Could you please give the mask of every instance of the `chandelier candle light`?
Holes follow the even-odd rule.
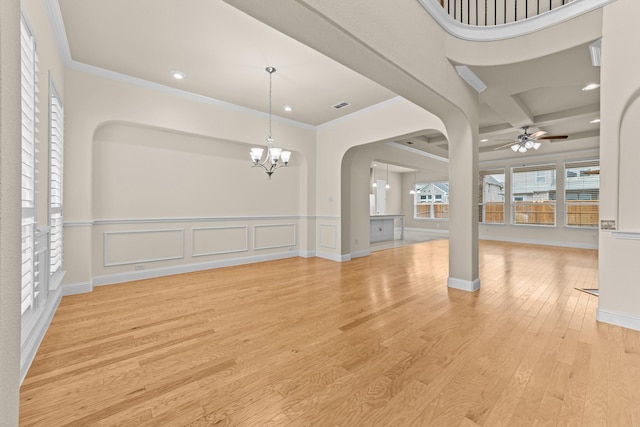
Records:
[[[290,151],[283,150],[282,148],[273,147],[272,128],[272,75],[277,70],[273,67],[267,67],[266,70],[269,74],[269,131],[267,139],[267,151],[265,159],[262,161],[262,157],[264,150],[263,148],[251,148],[250,155],[253,162],[253,167],[260,167],[264,168],[270,179],[275,170],[283,166],[287,166],[291,155]]]

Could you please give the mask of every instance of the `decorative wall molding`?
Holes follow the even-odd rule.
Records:
[[[635,330],[640,331],[640,317],[634,316],[626,313],[622,313],[611,311],[606,310],[598,308],[597,313],[597,320],[606,323],[626,328]]]
[[[339,220],[341,216],[325,216],[303,215],[273,215],[269,216],[232,216],[198,217],[176,217],[154,218],[126,218],[100,219],[89,221],[72,221],[64,222],[64,227],[80,227],[104,225],[124,225],[150,223],[156,224],[161,223],[179,223],[202,222],[231,221],[261,221],[304,220]]]
[[[505,24],[490,26],[478,26],[463,24],[453,19],[436,0],[417,0],[424,8],[438,23],[443,29],[453,36],[463,40],[476,41],[493,41],[514,38],[535,32],[571,19],[607,5],[616,0],[588,0],[574,1],[563,6],[530,18],[520,21]]]
[[[617,231],[613,231],[612,233],[613,237],[617,239],[628,240],[640,240],[640,232],[631,232]]]
[[[248,237],[249,231],[248,233],[249,225],[244,225],[242,226],[211,227],[194,227],[191,231],[191,256],[194,257],[224,254],[242,252],[247,252],[249,249]],[[231,230],[234,229],[240,229],[244,230],[244,239],[240,246],[232,249],[208,252],[196,253],[196,235],[198,231],[202,232],[210,230]],[[227,244],[235,243],[226,241]]]
[[[253,249],[256,250],[272,249],[286,247],[294,247],[297,245],[296,224],[268,224],[266,225],[254,225],[253,230]],[[292,241],[287,241],[280,243],[273,244],[264,246],[258,246],[257,242],[259,231],[260,229],[277,228],[281,228],[284,227],[291,227],[293,232],[292,237]]]
[[[139,264],[151,262],[171,260],[184,258],[184,228],[177,228],[173,229],[161,229],[139,230],[114,231],[104,232],[103,235],[103,267],[109,267],[123,265]],[[181,233],[179,254],[162,257],[157,257],[133,259],[125,261],[115,262],[109,262],[109,236],[118,235],[146,234],[169,233],[174,233],[176,232]]]
[[[337,249],[337,225],[333,224],[318,224],[318,243],[320,247],[324,247],[333,249]]]
[[[447,283],[447,287],[470,292],[474,292],[480,289],[480,280],[481,279],[477,278],[472,281],[465,280],[452,277],[449,277]]]
[[[288,258],[296,257],[300,254],[296,251],[287,251],[289,252],[270,253],[257,256],[243,257],[211,261],[200,263],[163,267],[152,269],[98,276],[95,276],[92,281],[94,286],[99,286],[122,283],[137,280],[160,277],[197,271],[249,264]]]
[[[66,221],[63,223],[63,227],[90,227],[94,225],[94,221]]]

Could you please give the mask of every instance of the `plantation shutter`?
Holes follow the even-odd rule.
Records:
[[[35,40],[22,19],[21,22],[21,118],[22,176],[21,181],[22,233],[22,298],[21,309],[22,315],[32,307],[37,296],[34,253],[35,249],[35,161],[37,137],[37,105],[38,101],[37,92],[37,58],[35,48]]]
[[[60,271],[62,266],[63,224],[62,210],[63,206],[63,150],[64,128],[64,112],[62,103],[53,85],[51,85],[50,106],[50,131],[49,166],[49,196],[50,256],[50,276]]]

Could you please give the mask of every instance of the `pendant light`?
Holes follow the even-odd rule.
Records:
[[[275,170],[283,166],[287,166],[291,156],[291,152],[273,146],[272,129],[272,75],[277,70],[273,67],[267,67],[266,70],[269,74],[269,131],[267,139],[267,154],[263,161],[262,157],[264,150],[263,148],[251,148],[250,155],[253,163],[252,167],[260,167],[264,168],[270,180]]]

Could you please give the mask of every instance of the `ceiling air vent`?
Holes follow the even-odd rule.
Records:
[[[335,109],[341,109],[350,105],[348,102],[343,102],[345,101],[341,102],[332,106]]]

